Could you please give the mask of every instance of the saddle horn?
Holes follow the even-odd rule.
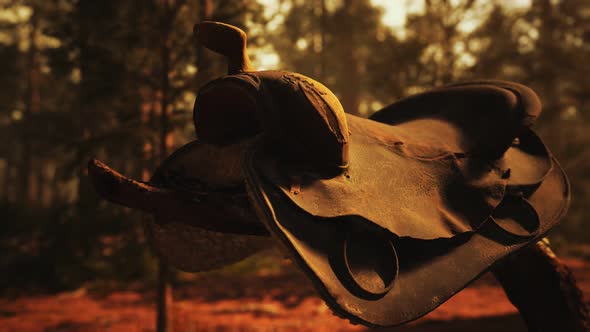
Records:
[[[228,61],[228,75],[236,74],[241,72],[254,71],[247,53],[247,36],[245,32],[237,27],[219,22],[208,21],[204,21],[195,25],[193,31],[197,41],[207,48],[226,57]]]
[[[348,130],[344,110],[336,97],[327,87],[312,79],[299,74],[279,70],[254,71],[247,54],[247,36],[244,31],[234,26],[218,22],[205,21],[195,25],[194,30],[197,41],[209,49],[225,56],[228,62],[228,75],[215,80],[202,87],[198,94],[194,111],[195,129],[200,140],[204,142],[222,144],[238,142],[264,131],[268,144],[274,146],[285,162],[289,164],[340,172],[348,166]]]

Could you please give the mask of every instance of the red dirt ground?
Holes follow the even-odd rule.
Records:
[[[237,276],[214,274],[200,275],[196,280],[178,287],[174,291],[173,322],[174,332],[224,331],[368,331],[365,327],[351,325],[348,321],[335,317],[316,295],[310,283],[300,273],[272,274],[260,270],[257,275]],[[0,331],[8,332],[109,331],[142,332],[155,331],[154,290],[135,287],[135,289],[114,291],[102,295],[95,291],[87,291],[83,288],[73,292],[50,295],[22,296],[10,299],[6,298],[0,299]],[[418,332],[476,331],[481,332],[493,331],[514,332],[526,330],[515,309],[508,301],[491,276],[486,275],[427,316],[405,326],[381,331]],[[572,269],[586,297],[590,294],[590,262],[566,258],[565,263]]]

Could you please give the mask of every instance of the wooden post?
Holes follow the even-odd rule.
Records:
[[[170,90],[169,74],[171,38],[170,33],[172,28],[173,14],[170,2],[169,0],[163,0],[163,13],[160,30],[161,32],[160,51],[161,63],[160,91],[161,95],[160,104],[160,122],[159,159],[161,163],[168,155],[167,139],[169,132],[169,120],[168,113]],[[173,331],[172,323],[170,325],[171,308],[173,304],[172,290],[169,281],[169,268],[167,263],[158,256],[157,302],[157,332],[169,332]]]
[[[169,332],[174,329],[170,323],[170,319],[173,313],[171,308],[173,303],[172,289],[169,283],[169,266],[165,261],[160,258],[158,260],[158,270],[157,293],[157,332]]]

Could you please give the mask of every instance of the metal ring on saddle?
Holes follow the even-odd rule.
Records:
[[[388,234],[378,234],[368,231],[352,231],[348,233],[343,242],[343,248],[344,274],[346,277],[346,287],[365,298],[370,299],[382,297],[390,291],[393,287],[399,271],[399,265],[397,253],[393,242],[391,238]]]

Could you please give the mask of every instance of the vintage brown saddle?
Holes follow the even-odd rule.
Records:
[[[337,98],[327,87],[305,76],[284,71],[252,71],[247,57],[245,33],[235,27],[213,22],[204,22],[196,26],[197,39],[205,46],[228,57],[229,75],[212,81],[199,91],[194,114],[198,140],[172,155],[156,174],[154,182],[176,188],[191,180],[243,191],[260,221],[313,283],[322,297],[334,312],[353,321],[372,326],[392,326],[415,319],[436,308],[504,257],[541,239],[566,212],[571,194],[565,173],[540,139],[530,128],[542,108],[536,93],[523,85],[501,81],[480,81],[451,85],[407,98],[388,106],[367,119],[345,113]],[[224,234],[200,230],[186,238],[203,237],[205,241],[187,240],[187,246],[170,245],[180,251],[192,250],[208,256],[221,255],[220,261],[203,266],[197,256],[187,258],[186,253],[163,252],[174,264],[188,270],[205,270],[241,259],[266,246],[264,232],[248,234]],[[160,246],[179,240],[166,234],[165,227],[154,224],[151,230]],[[182,181],[172,179],[182,167]],[[214,177],[205,168],[215,168]]]

